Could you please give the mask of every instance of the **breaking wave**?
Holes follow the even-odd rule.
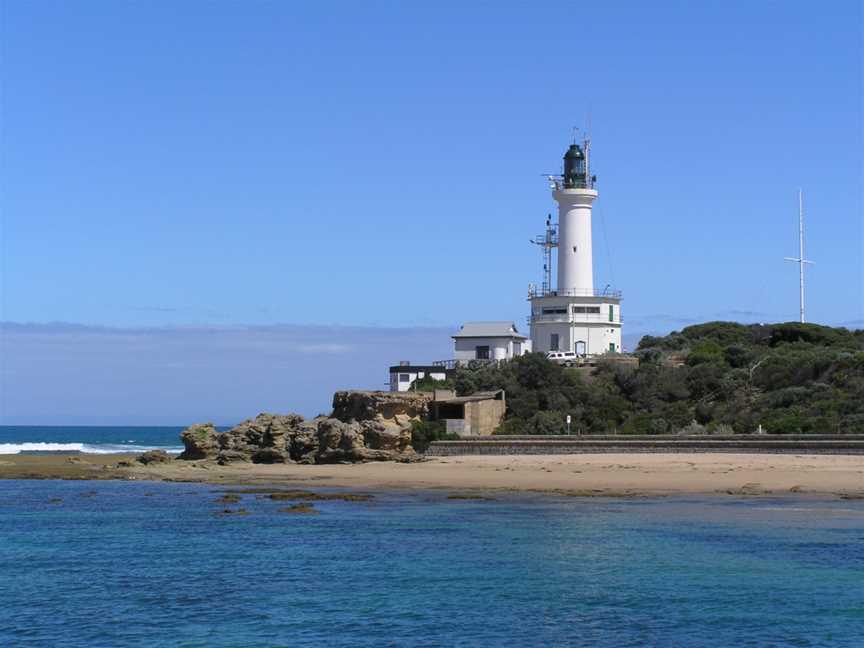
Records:
[[[24,453],[68,453],[101,454],[136,453],[157,449],[163,449],[170,453],[175,454],[182,452],[183,447],[148,446],[125,444],[98,444],[74,443],[27,442],[21,443],[0,443],[0,455],[10,455]]]

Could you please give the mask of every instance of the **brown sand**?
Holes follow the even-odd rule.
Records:
[[[408,489],[441,488],[472,491],[505,490],[545,492],[591,496],[617,496],[713,493],[740,495],[782,494],[786,493],[864,497],[864,456],[842,455],[790,455],[711,453],[639,454],[610,453],[589,455],[442,457],[411,464],[385,462],[347,465],[263,465],[241,464],[223,467],[211,462],[174,461],[147,466],[136,463],[134,455],[0,455],[0,479],[129,479],[183,481],[229,484],[274,484],[369,489]],[[129,462],[132,467],[118,466],[118,462]]]

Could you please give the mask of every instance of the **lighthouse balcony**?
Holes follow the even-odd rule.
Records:
[[[592,290],[581,290],[577,289],[565,290],[552,290],[544,287],[531,285],[533,286],[529,286],[528,297],[530,299],[541,297],[597,297],[604,298],[621,299],[622,295],[621,291],[612,289],[607,287],[601,290],[596,289]]]

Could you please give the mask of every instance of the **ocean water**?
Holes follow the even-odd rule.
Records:
[[[74,452],[102,454],[124,452],[141,452],[152,449],[164,449],[170,452],[181,452],[183,447],[179,437],[184,427],[103,426],[0,426],[0,455],[9,454],[44,452]]]
[[[277,512],[285,503],[243,495],[244,516],[218,516],[220,487],[196,484],[120,482],[0,481],[0,646],[126,647],[465,646],[664,646],[703,647],[764,646],[864,646],[864,501],[785,499],[579,499],[518,495],[487,501],[449,499],[441,492],[377,493],[371,502],[316,501],[317,515],[294,515]]]

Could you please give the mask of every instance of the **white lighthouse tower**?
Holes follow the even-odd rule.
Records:
[[[594,288],[592,242],[592,207],[599,194],[595,187],[596,177],[590,174],[590,140],[585,139],[582,146],[574,142],[564,154],[563,175],[550,177],[554,198],[558,205],[558,221],[557,238],[546,235],[547,247],[557,247],[557,287],[553,290],[551,284],[551,268],[546,267],[549,277],[540,290],[534,286],[529,287],[529,299],[531,303],[531,334],[533,350],[541,352],[557,351],[574,353],[584,357],[613,352],[621,352],[621,293],[607,287],[599,291]]]

